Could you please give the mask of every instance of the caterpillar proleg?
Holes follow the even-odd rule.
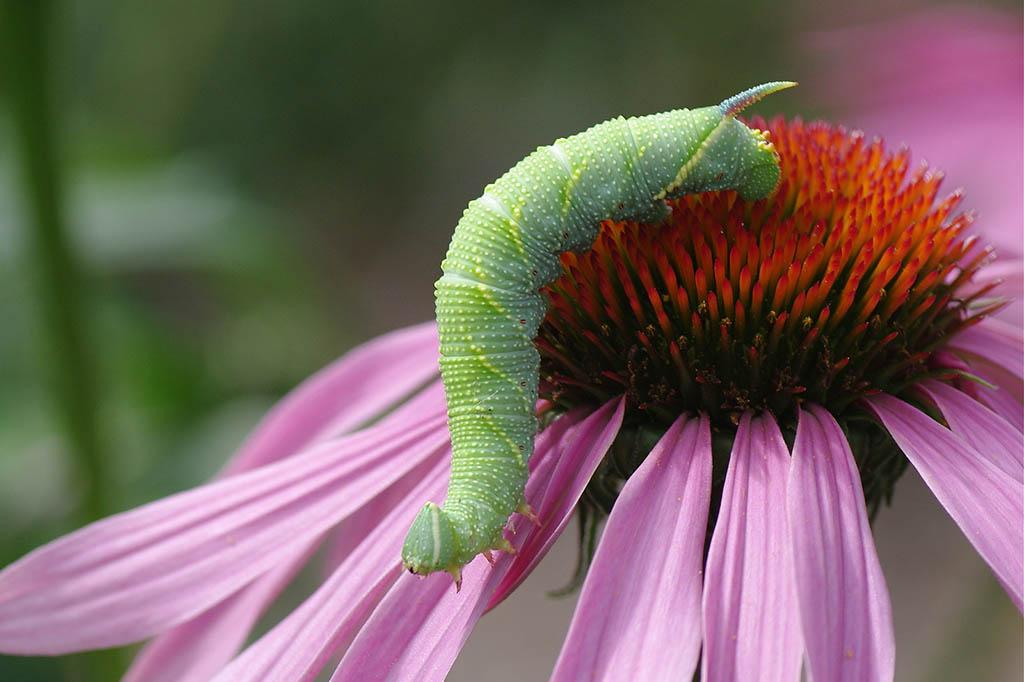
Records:
[[[584,251],[593,245],[603,220],[632,220],[655,225],[669,215],[665,199],[711,190],[734,189],[747,201],[771,194],[779,180],[778,156],[764,132],[751,129],[734,118],[742,109],[766,95],[794,85],[789,81],[764,83],[727,99],[717,106],[679,110],[628,119],[619,117],[537,149],[485,189],[482,196],[470,202],[455,229],[436,287],[436,311],[453,455],[450,484],[443,507],[429,501],[413,522],[402,551],[403,566],[418,575],[445,570],[459,582],[462,566],[487,549],[512,549],[501,533],[512,512],[532,513],[523,496],[538,423],[535,416],[540,358],[533,342],[548,306],[539,290],[560,275],[559,255],[567,250]]]

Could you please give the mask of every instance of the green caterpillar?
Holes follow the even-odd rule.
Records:
[[[792,82],[768,82],[740,93],[715,106],[610,120],[533,152],[483,191],[483,195],[470,203],[456,227],[436,288],[436,315],[453,453],[449,488],[443,507],[428,501],[413,522],[402,551],[403,566],[417,575],[447,570],[459,583],[462,565],[490,549],[513,550],[501,532],[514,510],[532,516],[523,494],[538,424],[535,415],[540,357],[532,342],[547,308],[540,289],[560,276],[560,253],[586,250],[595,242],[602,220],[631,220],[656,225],[670,214],[664,199],[711,190],[736,189],[745,200],[770,195],[779,180],[778,155],[763,132],[751,129],[734,119],[737,113],[767,94],[796,85]]]

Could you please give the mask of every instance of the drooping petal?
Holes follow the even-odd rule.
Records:
[[[1024,405],[1024,381],[1012,372],[1001,365],[991,363],[982,358],[970,356],[968,360],[972,370],[972,374],[979,376],[1011,397],[1020,405]]]
[[[836,420],[825,409],[812,405],[800,411],[787,491],[787,509],[793,541],[793,556],[802,630],[811,682],[886,682],[894,678],[894,639],[890,600],[868,523],[860,477],[847,440]]]
[[[980,289],[989,285],[995,284],[996,288],[990,293],[1010,300],[1007,306],[1001,309],[996,313],[1001,320],[1010,324],[1022,324],[1020,305],[1024,300],[1024,258],[1009,256],[997,247],[997,260],[978,270],[972,278],[970,284],[973,288]],[[1018,252],[1022,251],[1019,228],[1016,235]],[[966,293],[971,293],[969,288]],[[986,231],[986,237],[990,234]],[[991,224],[987,219],[986,223]]]
[[[288,557],[282,557],[279,565],[215,606],[149,642],[134,659],[121,682],[207,682],[241,649],[255,623],[306,562],[319,543],[319,538]]]
[[[1024,535],[1021,531],[1021,520],[1024,516],[1024,503],[1020,484],[959,437],[917,409],[895,398],[883,394],[871,397],[866,403],[883,424],[939,501],[994,572],[1018,608],[1022,610],[1022,596],[1024,592]]]
[[[191,620],[181,624],[151,640],[135,659],[123,682],[206,682],[238,653],[255,624],[321,543],[322,538],[317,538],[303,551],[290,557],[280,557],[280,564],[220,603]],[[447,457],[440,451],[436,455],[428,458],[341,523],[338,529],[332,532],[332,573],[372,532],[383,524],[396,523],[386,517],[408,500],[421,501],[430,491],[416,491],[443,459],[441,468],[447,472]],[[349,621],[339,617],[333,619],[338,628],[352,627]],[[388,558],[393,562],[398,561],[396,553]]]
[[[517,560],[503,573],[486,606],[486,611],[494,608],[512,593],[528,576],[556,541],[568,520],[594,469],[607,451],[620,428],[625,407],[623,401],[609,403],[562,437],[563,454],[538,460],[535,470],[531,471],[531,480],[537,480],[533,486],[527,485],[526,499],[533,507],[536,514],[546,527],[548,518],[559,520],[557,528],[529,534],[518,546]]]
[[[436,373],[436,325],[429,323],[389,333],[353,350],[306,381],[284,398],[261,422],[222,471],[222,475],[235,475],[290,455],[312,442],[344,432],[382,411]],[[322,541],[318,538],[289,557],[281,557],[280,564],[207,611],[155,637],[138,654],[121,682],[205,682],[239,651],[253,626]],[[409,489],[396,486],[370,502],[342,524],[347,542],[331,541],[331,552],[341,554],[335,565],[362,540]]]
[[[553,682],[640,680],[648,682],[690,679],[696,666],[701,644],[700,609],[703,550],[711,487],[711,443],[708,417],[695,418],[679,417],[627,482],[616,501],[588,574],[568,633],[551,678]]]
[[[325,574],[330,575],[372,531],[380,524],[381,520],[415,494],[414,490],[434,466],[433,460],[428,459],[410,471],[401,479],[370,501],[356,512],[348,517],[331,533],[327,544]],[[416,498],[421,504],[426,499],[421,495]]]
[[[994,388],[981,385],[975,382],[974,391],[978,399],[999,414],[1019,431],[1024,433],[1024,405],[1014,393],[1014,383],[1019,388],[1021,383],[1007,372],[1000,372],[988,366],[978,363],[971,363],[970,372],[991,384]]]
[[[949,347],[963,351],[1005,369],[1018,378],[1024,378],[1024,337],[1020,329],[996,319],[989,318],[960,332],[949,341]]]
[[[0,572],[0,650],[11,653],[50,654],[118,645],[142,639],[189,619],[227,597],[308,544],[448,442],[440,389],[432,391],[434,406],[403,425],[391,419],[363,432],[316,445],[300,455],[192,490],[98,522],[36,550]]]
[[[281,557],[279,565],[204,613],[160,635],[147,644],[136,658],[123,682],[206,682],[239,652],[255,624],[321,543],[322,538],[317,538],[303,551],[291,557]],[[437,466],[437,457],[429,457],[398,481],[343,521],[337,530],[331,532],[330,556],[331,574],[377,527],[390,522],[386,517],[408,500],[424,500],[426,494],[415,490]],[[349,623],[337,618],[338,628]],[[390,559],[397,562],[397,552]],[[447,458],[443,458],[446,472]]]
[[[499,554],[492,568],[480,556],[464,568],[461,592],[454,591],[449,575],[437,574],[421,579],[409,574],[402,575],[362,628],[332,677],[331,682],[386,681],[430,682],[443,680],[474,626],[503,577],[524,574],[521,566],[532,567],[565,526],[576,503],[621,426],[625,402],[620,400],[603,407],[549,446],[536,448],[534,458],[541,458],[527,483],[526,497],[534,507],[541,525],[536,526],[523,516],[513,515],[511,526],[513,544],[518,545],[517,555]]]
[[[448,481],[450,448],[432,460],[432,466],[420,479],[419,485],[379,523],[376,527],[349,555],[316,592],[269,632],[248,648],[214,678],[215,682],[259,682],[263,680],[285,680],[297,682],[314,679],[329,659],[350,640],[359,626],[399,575],[401,546],[408,528],[425,499],[433,499],[443,494]]]
[[[1024,436],[1000,416],[966,394],[942,382],[929,380],[919,383],[918,388],[935,402],[953,432],[971,447],[1020,483],[1024,481]]]
[[[1024,324],[1024,259],[1017,257],[1009,257],[997,244],[992,245],[996,247],[997,261],[988,263],[978,270],[964,286],[962,297],[967,298],[980,294],[990,300],[996,296],[1007,302],[995,314],[1001,321],[1019,326]],[[991,227],[990,216],[986,216],[984,221],[987,227]],[[1017,251],[1020,252],[1020,234],[1017,234]],[[986,228],[984,238],[988,239],[992,233]],[[982,289],[988,289],[984,294]]]
[[[350,351],[306,380],[281,400],[264,418],[226,466],[223,473],[228,475],[257,467],[293,453],[302,447],[324,437],[343,433],[377,415],[424,384],[438,373],[438,345],[436,323],[429,322],[385,334]]]
[[[1008,422],[1019,432],[1024,432],[1024,405],[1007,390],[1000,387],[1000,379],[1018,385],[1022,383],[1007,372],[1001,372],[1002,377],[997,377],[991,366],[980,362],[969,363],[964,359],[952,352],[942,350],[934,352],[931,358],[936,367],[949,368],[961,371],[988,383],[988,385],[967,376],[956,379],[956,387],[987,406]]]
[[[768,414],[755,418],[747,413],[742,416],[730,456],[719,514],[707,558],[703,599],[704,631],[704,650],[702,658],[702,679],[706,682],[731,682],[735,680],[799,681],[803,651],[790,545],[790,533],[786,510],[786,486],[791,460],[788,448],[773,418]]]
[[[403,572],[358,634],[331,678],[331,682],[358,682],[365,680],[396,681],[441,681],[445,678],[458,653],[481,615],[487,589],[493,580],[493,570],[481,555],[463,567],[461,591],[456,592],[450,575],[438,572],[422,578]]]

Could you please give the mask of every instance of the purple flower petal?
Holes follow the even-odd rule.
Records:
[[[336,529],[331,532],[327,546],[325,574],[330,575],[381,522],[394,509],[405,504],[410,497],[416,495],[415,489],[434,466],[433,459],[428,459],[410,471],[394,484],[371,500],[364,506],[341,522]],[[415,499],[421,504],[426,498],[419,494]]]
[[[513,543],[519,545],[517,556],[499,553],[492,568],[480,557],[464,567],[462,592],[455,592],[449,576],[439,573],[423,579],[404,573],[382,601],[361,630],[332,677],[330,682],[356,682],[364,680],[426,682],[443,680],[474,626],[504,577],[522,575],[525,567],[532,567],[565,526],[578,499],[621,426],[625,403],[621,400],[603,407],[559,439],[539,444],[533,457],[539,460],[527,484],[526,497],[533,505],[542,524],[538,527],[525,518],[515,514],[511,523]]]
[[[1024,378],[1024,338],[1020,329],[995,319],[989,318],[953,336],[948,344],[950,348],[963,351],[1007,370],[1019,379]]]
[[[707,559],[703,600],[704,626],[704,651],[702,659],[702,679],[706,682],[742,680],[784,681],[799,680],[803,650],[792,562],[789,525],[786,510],[786,486],[791,460],[789,451],[773,418],[768,414],[752,419],[749,412],[742,417],[732,449],[719,512]]]
[[[119,645],[145,638],[191,618],[230,595],[305,546],[401,477],[404,473],[448,443],[442,392],[437,388],[417,403],[420,414],[406,412],[406,424],[393,418],[357,434],[318,444],[300,455],[161,500],[93,524],[30,553],[0,573],[0,650],[10,653],[50,654]],[[431,410],[424,401],[434,402]]]
[[[998,370],[993,372],[991,367],[979,362],[968,364],[964,359],[949,351],[936,351],[931,358],[937,367],[946,367],[962,371],[978,377],[992,385],[992,388],[967,377],[958,378],[955,383],[957,388],[983,403],[1006,420],[1019,432],[1024,432],[1024,405],[1008,391],[1000,387],[1000,382],[1009,382],[1008,385],[1023,388],[1022,383],[1007,372]]]
[[[803,637],[806,649],[809,677],[814,682],[892,681],[894,670],[894,634],[888,592],[871,535],[859,473],[843,431],[829,412],[812,404],[800,412],[787,490],[788,514],[793,540],[793,555]]]
[[[293,453],[302,447],[321,438],[342,433],[379,414],[438,374],[438,343],[435,323],[431,322],[395,331],[377,338],[350,351],[306,380],[279,402],[261,422],[227,465],[223,473],[228,475],[257,467]]]
[[[1024,502],[1020,484],[956,435],[917,409],[891,396],[877,395],[867,400],[866,404],[881,421],[940,502],[979,553],[991,567],[1020,611],[1024,592],[1024,536],[1021,531],[1021,521],[1024,516]]]
[[[462,590],[456,592],[450,575],[439,572],[422,578],[403,572],[358,634],[331,678],[331,682],[360,682],[364,680],[387,681],[406,680],[413,682],[443,680],[483,611],[488,586],[493,584],[495,570],[480,555],[463,568]]]
[[[321,543],[322,538],[317,538],[307,549],[292,557],[279,557],[280,565],[197,617],[160,635],[147,644],[136,658],[123,682],[206,682],[238,653],[255,624]],[[343,521],[332,535],[330,576],[383,521],[393,510],[409,499],[417,500],[414,510],[427,493],[417,493],[415,489],[437,465],[437,457],[431,457],[409,472],[400,480]],[[348,621],[334,619],[339,627]],[[443,458],[443,470],[447,471],[447,459]],[[395,553],[391,558],[395,563],[399,554]]]
[[[646,681],[690,679],[696,666],[701,644],[700,609],[703,550],[711,486],[711,443],[708,417],[697,419],[682,417],[677,419],[625,485],[613,507],[552,676],[552,682],[642,680]]]
[[[303,566],[323,538],[317,538],[306,550],[292,557],[281,557],[279,565],[209,610],[157,637],[147,644],[136,658],[123,682],[206,682],[240,651],[252,628],[268,607],[286,586],[296,571]],[[440,487],[439,496],[443,491],[443,481],[430,490],[417,489],[440,465],[441,473],[446,473],[449,454],[439,451],[436,456],[430,457],[342,522],[338,530],[332,532],[334,544],[329,548],[334,554],[332,571],[342,564],[372,532],[383,524],[401,525],[411,523],[411,518],[395,520],[387,518],[396,508],[406,505],[418,510],[420,501]],[[340,617],[331,617],[338,628],[348,625],[348,621]],[[387,559],[397,564],[398,550]]]
[[[1021,382],[1017,380],[1007,372],[994,371],[991,367],[978,363],[972,363],[968,371],[996,387],[992,388],[973,382],[972,391],[978,400],[982,402],[1005,419],[1019,431],[1024,433],[1024,408],[1019,397],[1015,397],[1014,387],[1018,389],[1016,393],[1021,393]]]
[[[583,489],[589,481],[594,469],[607,451],[619,430],[625,408],[623,401],[608,402],[608,404],[562,437],[561,443],[566,452],[556,457],[548,457],[537,461],[536,470],[531,472],[531,480],[536,480],[534,486],[527,485],[526,498],[543,524],[539,532],[530,532],[518,547],[518,557],[501,577],[501,581],[494,590],[485,610],[491,610],[511,594],[528,576],[555,542],[567,523]],[[549,530],[547,518],[557,520],[558,526]],[[519,531],[518,526],[513,526],[513,534]],[[578,464],[583,457],[583,465]]]
[[[1019,326],[1024,323],[1024,260],[1020,257],[1015,257],[995,243],[997,259],[981,267],[964,286],[960,295],[965,298],[974,296],[979,293],[987,299],[998,297],[1007,302],[995,314],[1001,321]],[[984,229],[983,237],[987,242],[991,236],[995,236],[990,229]],[[985,228],[992,226],[991,216],[985,215]],[[1020,254],[1020,228],[1016,237],[1018,243],[1015,250]],[[980,292],[987,288],[988,292]]]
[[[206,611],[149,642],[136,657],[121,682],[207,682],[241,649],[251,629],[268,607],[306,562],[319,543],[319,538],[291,556],[282,559],[280,564],[245,587]]]
[[[1019,483],[1024,482],[1024,436],[1005,420],[966,394],[942,382],[931,380],[918,383],[918,388],[935,402],[953,432],[979,453],[988,457],[990,461],[1012,477]]]
[[[313,441],[341,433],[390,406],[398,398],[407,394],[436,372],[436,325],[429,323],[385,335],[356,348],[297,387],[266,416],[224,469],[221,475],[234,475],[293,454]],[[138,654],[122,682],[205,681],[240,650],[253,626],[303,565],[322,539],[318,538],[289,557],[282,557],[278,566],[203,613],[155,637]],[[347,542],[332,541],[331,549],[336,566],[372,529],[412,486],[395,486],[373,500],[341,525]]]
[[[409,526],[425,500],[440,497],[448,482],[450,447],[432,461],[432,465],[413,491],[381,521],[374,530],[352,552],[314,594],[269,632],[248,648],[213,679],[217,682],[258,682],[264,680],[312,680],[321,670],[327,661],[349,641],[369,613],[401,573],[400,556],[401,546]]]

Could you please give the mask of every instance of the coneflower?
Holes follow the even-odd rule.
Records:
[[[563,256],[563,276],[548,289],[551,305],[540,335],[544,429],[538,437],[526,494],[540,525],[515,515],[506,535],[518,552],[467,564],[459,594],[444,574],[421,579],[401,572],[399,552],[404,534],[423,501],[443,495],[450,452],[442,391],[436,379],[437,339],[432,324],[397,332],[359,348],[300,387],[268,416],[218,481],[89,526],[37,550],[0,572],[0,651],[21,654],[56,654],[153,638],[126,676],[131,680],[311,680],[332,658],[342,656],[332,680],[443,680],[478,618],[516,589],[579,509],[582,535],[580,600],[552,680],[681,680],[700,672],[705,680],[799,680],[802,664],[816,681],[893,679],[894,642],[888,593],[874,548],[868,519],[893,495],[908,464],[915,467],[1021,609],[1023,582],[1022,334],[984,317],[998,308],[994,286],[971,285],[993,256],[969,236],[971,217],[957,212],[960,194],[940,197],[941,175],[858,134],[822,123],[774,121],[766,127],[781,156],[782,184],[768,200],[746,203],[730,191],[678,199],[663,225],[607,224],[591,252]],[[324,541],[338,565],[319,590],[265,635],[237,655],[255,620]],[[605,515],[607,522],[592,559],[587,549]]]

